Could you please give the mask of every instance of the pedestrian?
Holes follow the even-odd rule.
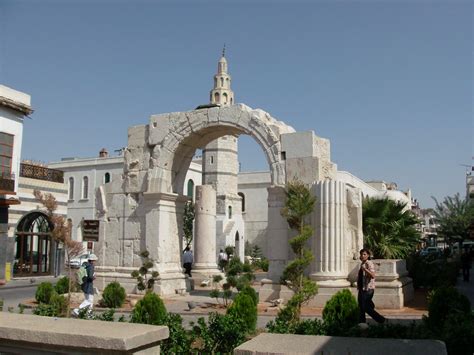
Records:
[[[220,252],[218,256],[218,265],[221,271],[224,271],[227,264],[228,258],[227,253],[224,252],[223,249],[220,249]]]
[[[187,246],[183,254],[183,266],[185,270],[185,274],[186,274],[190,277],[192,277],[191,272],[193,260],[193,254],[189,246]]]
[[[73,310],[73,315],[77,316],[79,315],[79,311],[85,308],[89,308],[88,312],[92,311],[94,299],[94,291],[93,282],[95,278],[95,274],[94,265],[98,258],[95,254],[90,254],[88,257],[88,262],[84,266],[86,270],[86,275],[83,279],[83,283],[81,284],[81,288],[84,294],[84,300],[78,307]]]
[[[360,257],[361,263],[358,275],[357,285],[358,291],[359,317],[359,323],[366,323],[366,313],[370,315],[376,322],[383,323],[387,320],[375,310],[375,306],[372,300],[375,288],[375,268],[374,264],[370,259],[370,251],[364,248],[360,250]]]
[[[465,282],[469,282],[470,278],[471,261],[471,257],[470,252],[469,252],[467,247],[465,247],[464,250],[463,254],[461,256],[461,264],[463,277],[463,281]]]

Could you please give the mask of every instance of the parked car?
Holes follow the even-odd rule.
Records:
[[[80,268],[83,264],[87,263],[90,253],[87,253],[70,259],[68,266],[72,268]]]
[[[420,251],[420,256],[435,255],[442,255],[442,249],[437,247],[428,247]]]

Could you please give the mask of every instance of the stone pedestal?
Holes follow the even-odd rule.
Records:
[[[194,255],[193,274],[193,278],[207,278],[211,275],[220,273],[217,266],[216,253],[216,193],[214,189],[211,185],[196,186],[195,221],[194,246]]]

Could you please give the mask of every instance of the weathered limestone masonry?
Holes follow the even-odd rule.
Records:
[[[186,173],[196,150],[224,136],[235,137],[244,134],[252,136],[262,148],[269,164],[272,185],[268,189],[268,220],[266,253],[270,261],[269,279],[265,280],[259,294],[261,300],[290,296],[289,291],[279,285],[281,274],[288,261],[292,258],[288,243],[291,234],[280,212],[285,203],[285,184],[295,178],[309,185],[317,198],[316,208],[310,219],[315,231],[311,243],[316,258],[309,274],[319,285],[319,293],[314,300],[314,304],[320,305],[341,288],[349,287],[350,263],[362,245],[361,191],[337,179],[337,166],[330,161],[330,140],[318,137],[312,132],[295,132],[293,128],[271,117],[268,113],[239,104],[230,106],[205,108],[192,111],[161,114],[151,116],[149,125],[130,127],[123,177],[98,189],[98,208],[101,225],[98,249],[99,260],[97,285],[102,288],[112,280],[119,280],[129,292],[134,291],[135,283],[129,273],[141,265],[140,252],[145,249],[149,251],[161,278],[155,290],[162,295],[171,294],[186,287],[186,282],[181,265],[182,237],[182,215],[187,198],[183,193]],[[197,187],[198,212],[196,217],[195,244],[196,268],[213,274],[216,252],[216,216],[219,208],[215,190],[210,186]],[[398,307],[410,296],[410,292],[401,292],[412,285],[397,266],[395,269],[386,273],[386,285],[393,307]],[[236,191],[221,191],[225,199]],[[214,186],[219,190],[218,180]],[[232,165],[229,171],[235,170]]]

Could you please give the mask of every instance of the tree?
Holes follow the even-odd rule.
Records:
[[[53,229],[51,233],[53,240],[64,245],[65,252],[68,260],[80,255],[83,253],[83,246],[81,242],[72,240],[71,233],[72,226],[69,221],[68,223],[63,216],[56,213],[58,205],[55,197],[51,193],[44,194],[38,190],[34,190],[33,194],[40,202],[46,210],[46,213],[53,226]],[[73,270],[69,267],[68,275],[69,279],[68,291],[67,308],[66,316],[70,317],[70,297],[73,279]]]
[[[437,233],[445,238],[445,240],[449,242],[456,241],[462,241],[469,238],[469,227],[474,221],[474,203],[468,199],[461,199],[459,193],[451,197],[449,196],[444,198],[443,202],[439,203],[436,198],[432,197],[436,204],[434,211],[436,222],[440,225],[437,229]]]
[[[416,227],[419,222],[416,216],[409,210],[405,210],[406,204],[387,199],[368,198],[363,203],[363,222],[364,246],[372,251],[375,258],[390,259],[405,258],[414,250],[420,239],[420,234]]]
[[[192,201],[188,201],[185,205],[184,213],[183,218],[183,231],[186,244],[185,249],[191,245],[193,238],[193,225],[195,217],[195,212],[194,205]]]
[[[288,241],[295,255],[295,259],[290,262],[283,272],[281,282],[294,292],[293,296],[289,301],[286,308],[278,315],[284,318],[290,324],[296,324],[300,319],[301,309],[302,305],[310,300],[317,292],[317,284],[304,275],[306,269],[310,264],[314,257],[310,250],[306,245],[313,232],[311,225],[305,223],[305,217],[309,215],[313,210],[316,199],[311,193],[307,186],[301,182],[295,180],[287,185],[286,192],[286,203],[281,213],[286,219],[291,229],[295,230],[298,234]]]

